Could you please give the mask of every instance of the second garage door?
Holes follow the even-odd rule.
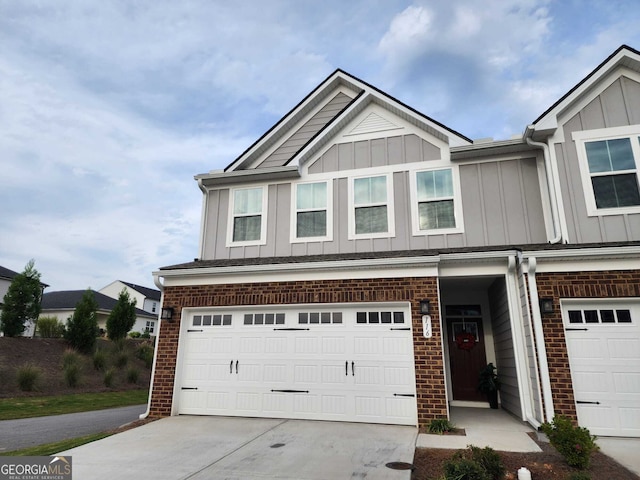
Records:
[[[408,307],[395,305],[368,305],[357,308],[350,307],[246,309],[242,310],[220,309],[189,311],[184,314],[179,357],[179,374],[176,385],[179,414],[247,416],[347,421],[417,425],[417,414],[411,321]]]

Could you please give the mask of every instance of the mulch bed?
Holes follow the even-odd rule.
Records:
[[[567,480],[571,474],[580,471],[567,465],[561,455],[549,444],[545,442],[538,442],[534,433],[531,438],[541,447],[542,452],[535,453],[499,452],[507,472],[505,479],[516,480],[518,468],[525,467],[529,469],[534,480]],[[413,463],[416,468],[411,476],[411,480],[440,480],[443,476],[443,464],[452,457],[457,450],[443,449],[429,449],[417,448]],[[586,471],[593,480],[639,480],[639,477],[609,457],[597,451],[591,458],[590,468]]]

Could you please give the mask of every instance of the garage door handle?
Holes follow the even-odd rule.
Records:
[[[238,374],[238,368],[239,362],[240,361],[236,360],[236,374]]]
[[[297,390],[285,389],[281,390],[277,389],[272,389],[271,392],[288,393],[309,393],[309,391],[301,390]]]
[[[308,328],[303,328],[289,327],[285,327],[283,328],[275,328],[272,330],[277,331],[294,331],[311,330]]]
[[[230,374],[234,373],[233,372],[233,360],[231,360],[230,365]]]
[[[352,368],[352,375],[355,376],[355,365],[353,361],[352,362],[351,364]]]
[[[345,361],[345,376],[349,375],[348,374],[348,361]]]
[[[396,328],[391,327],[390,330],[395,331],[409,331],[410,329],[410,327]]]
[[[588,329],[586,328],[567,328],[564,330],[569,331],[588,331]]]
[[[600,402],[598,401],[576,401],[577,404],[591,404],[600,405]]]
[[[198,390],[198,388],[196,387],[181,387],[181,390]]]
[[[396,397],[415,397],[415,394],[400,394],[394,393],[393,395]]]

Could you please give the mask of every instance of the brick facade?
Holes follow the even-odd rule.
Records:
[[[447,413],[444,367],[441,345],[441,326],[438,305],[437,277],[419,278],[337,280],[211,285],[167,287],[164,293],[164,307],[174,307],[174,319],[173,323],[162,322],[158,340],[158,353],[151,402],[150,416],[168,416],[171,412],[181,315],[182,309],[190,307],[260,305],[285,305],[323,303],[392,302],[411,302],[417,392],[418,420],[422,427],[432,419],[446,417]],[[427,339],[422,336],[422,326],[418,303],[423,299],[430,299],[433,337]]]
[[[553,314],[543,315],[542,320],[547,353],[553,400],[556,413],[565,415],[577,420],[572,382],[569,362],[560,307],[560,299],[575,298],[607,298],[640,297],[640,270],[630,271],[604,271],[541,273],[536,275],[539,298],[553,298],[555,308]]]

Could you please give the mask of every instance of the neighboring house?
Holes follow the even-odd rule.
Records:
[[[126,289],[131,299],[136,299],[136,306],[145,311],[154,314],[154,320],[149,319],[137,321],[132,330],[143,333],[147,331],[153,336],[157,330],[156,325],[160,308],[161,294],[160,290],[145,287],[120,280],[115,281],[99,290],[99,292],[110,297],[117,299],[122,290]]]
[[[42,308],[40,316],[56,317],[61,323],[66,324],[68,319],[73,315],[77,304],[80,301],[86,290],[70,290],[66,291],[48,292],[43,295]],[[98,305],[98,309],[96,313],[98,326],[101,331],[106,331],[106,322],[110,314],[117,302],[117,300],[94,290],[94,297]],[[157,316],[136,307],[136,326],[144,325],[148,322],[154,322]]]
[[[5,267],[0,266],[0,314],[3,307],[3,300],[13,280],[13,278],[19,274],[19,272],[16,272]],[[28,337],[32,337],[34,333],[34,322],[28,321],[25,326],[25,329],[22,336]],[[50,286],[41,282],[42,291],[44,292],[44,288]],[[1,331],[0,335],[4,335]]]
[[[475,142],[343,71],[337,70],[225,169],[195,176],[204,198],[198,260],[162,268],[153,274],[163,293],[163,309],[173,309],[173,318],[161,321],[150,411],[155,416],[186,414],[314,419],[418,425],[449,415],[449,406],[488,406],[475,389],[479,370],[493,361],[502,380],[501,407],[534,427],[558,414],[568,415],[598,435],[640,436],[640,188],[640,52],[624,45],[526,128],[522,136],[511,140]]]

